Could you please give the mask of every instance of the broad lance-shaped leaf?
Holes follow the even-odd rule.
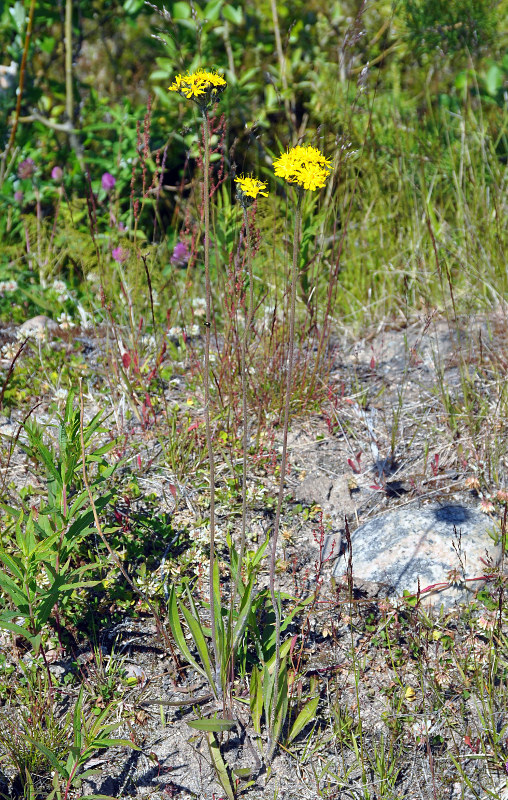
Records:
[[[18,580],[22,583],[24,579],[24,573],[22,567],[22,563],[20,559],[15,557],[0,549],[0,558]]]
[[[134,744],[130,739],[108,738],[99,738],[90,742],[90,748],[96,749],[114,747],[119,746],[123,746],[128,747],[132,749],[140,751],[141,749],[138,745]],[[115,727],[119,727],[116,724]]]
[[[236,726],[236,721],[232,719],[220,718],[203,718],[199,719],[193,720],[187,722],[188,726],[194,729],[206,732],[222,732],[230,730]]]
[[[214,690],[215,684],[212,674],[211,665],[206,641],[201,629],[200,623],[186,607],[183,603],[180,603],[180,608],[193,638],[209,683]]]
[[[250,707],[252,720],[255,731],[259,734],[261,733],[261,718],[263,706],[263,696],[261,675],[261,671],[256,667],[254,667],[251,674],[250,683]]]
[[[284,642],[283,642],[280,648],[280,659],[282,660],[288,653],[290,649],[291,645],[291,639],[288,639]],[[275,664],[275,652],[272,657],[266,662],[265,666],[269,673],[272,674],[274,670]]]
[[[262,691],[263,689],[263,701],[265,716],[265,724],[268,730],[270,727],[271,711],[272,703],[275,702],[274,697],[275,670],[269,671],[265,665],[263,672]]]
[[[254,772],[254,767],[246,767],[244,768],[234,768],[232,771],[235,776],[236,777],[243,781],[247,781],[253,776]]]
[[[69,775],[64,764],[59,761],[50,748],[33,738],[28,736],[29,741],[39,750],[43,753],[57,773],[62,776],[66,780],[68,781]]]
[[[94,795],[89,795],[81,796],[80,800],[118,800],[118,797],[108,796],[110,795],[96,794],[92,794]],[[85,773],[81,774],[85,776]],[[48,800],[50,800],[49,797]]]
[[[66,539],[72,540],[81,533],[86,532],[87,528],[94,529],[94,518],[93,509],[89,510],[81,514],[70,526],[66,534]],[[88,493],[83,492],[77,499],[71,507],[69,514],[69,519],[72,519],[83,503],[88,500]],[[101,511],[107,506],[113,497],[112,493],[108,493],[95,500],[96,511]]]
[[[292,727],[288,737],[287,744],[291,743],[315,716],[316,711],[319,703],[320,697],[316,697],[308,701],[297,717]]]
[[[309,604],[313,601],[314,597],[315,596],[311,595],[308,598],[298,603],[293,610],[288,613],[281,614],[281,634],[288,628],[295,616],[299,613]],[[275,626],[273,626],[271,633],[268,639],[264,641],[265,652],[270,650],[275,647]],[[284,599],[293,599],[291,595],[280,593],[279,602]]]
[[[218,559],[215,559],[213,573],[213,592],[215,615],[217,643],[219,653],[219,657],[222,656],[223,663],[221,666],[226,670],[229,659],[229,653],[226,655],[226,635],[222,613],[222,603],[220,593],[220,585],[219,566]]]
[[[55,464],[55,456],[49,448],[44,443],[42,437],[42,428],[35,424],[25,423],[24,428],[29,440],[29,446],[20,442],[20,446],[25,450],[29,456],[39,461],[42,461],[48,472],[48,483],[55,482],[61,488],[61,476],[57,466]]]
[[[232,647],[233,654],[235,652],[246,628],[252,605],[254,595],[255,579],[256,576],[253,574],[250,579],[248,584],[244,592],[238,613],[238,617],[234,629]]]
[[[254,567],[258,566],[262,559],[269,543],[270,540],[268,536],[266,539],[260,546],[256,552],[251,562],[251,566]]]
[[[223,759],[218,742],[213,732],[209,732],[207,738],[210,753],[212,761],[221,784],[229,800],[235,800],[235,794],[228,771],[227,767]]]
[[[277,704],[275,712],[274,725],[271,735],[271,746],[269,756],[269,761],[279,741],[283,725],[286,719],[288,706],[287,662],[285,657],[281,662],[281,666],[279,674],[278,687],[274,687],[277,692]]]
[[[229,4],[225,4],[222,8],[222,13],[225,19],[235,25],[241,25],[243,20],[243,13],[241,5],[235,7]]]
[[[170,626],[177,645],[181,653],[190,665],[206,679],[209,680],[208,676],[204,668],[200,666],[196,660],[191,654],[186,642],[181,625],[180,620],[177,600],[175,591],[172,585],[170,592],[168,603],[168,614]]]
[[[7,574],[0,570],[0,588],[9,595],[12,601],[21,615],[25,615],[29,613],[29,599],[23,590],[23,588],[18,586]]]
[[[205,644],[207,639],[211,639],[211,629],[203,624],[200,618],[199,611],[189,586],[187,584],[186,589],[186,593],[189,604],[189,607],[193,617],[197,622]],[[225,650],[225,644],[226,638],[223,617],[222,619],[221,608],[218,612],[216,606],[216,633],[219,653],[225,657],[223,667],[228,660]],[[218,580],[218,568],[216,575],[214,570],[215,580]],[[207,656],[209,661],[208,648],[206,647]],[[183,606],[183,600],[180,605]],[[210,670],[212,669],[210,661]],[[218,565],[216,560],[215,565]]]
[[[74,745],[77,750],[81,750],[83,733],[82,728],[82,722],[81,718],[83,701],[83,685],[82,685],[79,692],[78,698],[75,705],[73,716],[73,723]]]
[[[21,636],[29,641],[32,645],[33,649],[37,651],[40,643],[40,634],[32,634],[28,629],[21,626],[6,619],[4,615],[0,615],[0,628],[8,630]],[[16,614],[12,614],[12,616],[19,616]]]

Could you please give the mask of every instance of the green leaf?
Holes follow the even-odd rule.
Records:
[[[273,698],[275,689],[274,690],[275,678],[275,670],[273,670],[271,674],[265,665],[263,672],[262,688],[263,696],[263,702],[265,717],[265,722],[267,729],[270,727],[271,709],[273,701],[275,702]]]
[[[263,697],[261,675],[261,670],[254,666],[250,680],[250,708],[253,725],[256,733],[261,734],[261,718],[263,706]]]
[[[27,629],[20,626],[5,619],[4,617],[0,616],[0,628],[6,629],[11,631],[25,638],[29,641],[32,641],[33,636]]]
[[[55,37],[49,36],[45,36],[39,40],[39,46],[43,52],[50,55],[53,51],[56,43]]]
[[[16,0],[13,6],[9,7],[9,13],[19,34],[23,33],[25,22],[26,16],[24,6],[20,0]]]
[[[65,780],[69,780],[69,776],[63,764],[59,761],[51,750],[40,742],[29,736],[26,737],[32,742],[32,744],[44,754],[53,767]]]
[[[176,20],[190,19],[191,15],[191,9],[188,3],[184,2],[175,2],[172,6],[172,17]]]
[[[150,75],[150,81],[163,80],[172,80],[172,72],[164,70],[159,69],[154,71]]]
[[[104,738],[97,738],[90,743],[90,747],[93,747],[94,749],[114,747],[117,746],[123,746],[128,747],[132,749],[140,751],[141,749],[138,745],[134,744],[130,739]],[[116,724],[115,727],[119,727]]]
[[[95,795],[89,795],[83,796],[82,795],[81,800],[118,800],[118,797],[115,798],[115,797],[107,795],[97,794],[93,794]]]
[[[211,718],[203,718],[194,720],[186,722],[190,727],[197,730],[208,732],[221,732],[230,730],[235,727],[236,721],[231,719]]]
[[[308,701],[297,717],[292,727],[287,740],[288,744],[292,742],[314,717],[319,703],[319,697],[315,697]]]
[[[239,85],[244,86],[249,83],[254,76],[259,72],[259,67],[254,67],[247,70],[243,71],[239,79]]]
[[[36,458],[39,456],[38,460],[42,461],[50,476],[61,486],[61,477],[58,469],[55,464],[55,455],[44,443],[42,437],[42,432],[36,425],[32,425],[25,423],[24,428],[30,442],[30,446],[20,443],[22,448],[32,457]]]
[[[203,14],[204,18],[210,23],[218,21],[219,16],[221,7],[223,3],[223,0],[210,0],[206,5],[204,9]]]
[[[494,64],[489,69],[485,78],[485,84],[488,94],[495,98],[499,90],[503,86],[504,80],[504,74],[500,67]]]
[[[190,665],[200,673],[204,677],[208,679],[206,672],[198,663],[191,654],[186,642],[180,622],[178,607],[175,591],[172,585],[170,592],[168,603],[168,614],[170,626],[176,643],[181,653]]]
[[[222,13],[225,19],[232,23],[234,25],[241,25],[243,21],[243,14],[241,6],[236,7],[236,8],[228,4],[222,9]]]
[[[0,548],[0,558],[3,562],[10,570],[21,583],[24,579],[24,573],[22,569],[22,565],[20,560],[12,556]]]
[[[232,771],[235,776],[244,781],[248,780],[252,777],[254,772],[253,768],[249,767],[243,768],[234,768]]]
[[[137,14],[141,10],[144,5],[144,0],[125,0],[123,7],[125,11],[128,15],[133,16]]]
[[[235,793],[230,778],[227,767],[222,757],[219,745],[216,738],[212,732],[209,732],[207,737],[210,754],[218,777],[223,788],[229,800],[235,800]]]
[[[70,746],[68,755],[65,767],[68,774],[72,774],[73,771],[78,764],[79,766],[81,753],[80,747],[75,746]]]
[[[296,615],[300,613],[313,599],[312,595],[305,600],[300,602],[288,613],[281,614],[281,634],[288,628]],[[263,640],[263,648],[265,653],[273,651],[275,647],[275,627],[274,625],[269,629],[271,634]],[[290,598],[290,595],[280,594],[279,601]],[[267,663],[273,664],[274,660],[274,655]]]
[[[0,571],[0,587],[10,596],[12,601],[19,610],[24,614],[28,613],[29,600],[22,588],[17,586],[15,582],[7,575],[2,571]]]
[[[35,790],[32,777],[29,772],[25,766],[25,778],[24,797],[28,800],[36,800]],[[49,795],[47,796],[46,800],[53,800],[55,793],[54,791]]]
[[[69,528],[65,537],[67,540],[72,541],[88,529],[93,529],[94,517],[93,510],[89,509],[78,517]],[[82,504],[88,500],[88,494],[85,490],[77,499],[70,508],[68,515],[69,518],[74,517]],[[113,496],[112,492],[95,499],[95,505],[98,512],[103,510],[109,503]]]
[[[252,574],[248,584],[244,592],[238,613],[238,617],[234,627],[232,647],[233,654],[235,652],[244,633],[252,607],[254,592],[256,575]]]
[[[286,659],[281,662],[281,668],[279,674],[277,703],[274,724],[274,728],[271,734],[272,742],[272,746],[277,744],[287,715],[288,703],[287,667]]]
[[[282,660],[288,653],[291,646],[291,638],[281,644],[280,651],[280,659]],[[267,661],[265,665],[269,673],[273,673],[275,664],[275,652],[274,655]]]
[[[193,638],[201,660],[207,678],[211,687],[215,690],[215,685],[211,669],[211,665],[206,641],[202,631],[200,623],[186,607],[182,602],[179,605]]]
[[[254,567],[258,566],[262,559],[269,543],[269,536],[266,539],[258,549],[255,554],[252,560],[251,565]]]
[[[74,710],[73,715],[73,723],[74,745],[77,749],[81,750],[83,734],[82,729],[82,714],[83,692],[83,686],[81,686]]]
[[[222,602],[220,592],[220,580],[218,559],[215,559],[213,573],[213,593],[215,614],[216,632],[219,655],[222,661],[221,667],[227,670],[227,661],[229,661],[229,653],[226,653],[226,634],[222,612]]]

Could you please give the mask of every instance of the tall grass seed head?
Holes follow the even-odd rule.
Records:
[[[197,103],[202,109],[208,108],[220,99],[220,96],[225,89],[227,84],[224,78],[216,73],[201,69],[195,72],[184,75],[177,75],[168,90],[177,92],[187,99],[190,99]]]
[[[324,187],[330,172],[330,162],[320,150],[310,145],[299,145],[282,154],[273,162],[274,174],[290,183],[294,183],[305,189],[314,190]]]
[[[236,190],[238,199],[242,206],[246,207],[251,204],[258,196],[268,197],[267,186],[266,182],[257,179],[250,176],[241,175],[241,176],[235,178],[234,180],[237,185]]]

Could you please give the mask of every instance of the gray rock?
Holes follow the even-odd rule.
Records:
[[[329,476],[313,472],[295,489],[295,495],[299,501],[310,505],[317,504],[321,507],[325,515],[331,517],[335,528],[332,533],[325,534],[321,556],[322,563],[336,558],[341,550],[342,538],[341,531],[336,529],[337,524],[343,524],[344,514],[352,515],[355,511],[355,506],[347,487],[347,478],[343,475],[338,475],[332,480]]]
[[[57,661],[50,664],[49,667],[50,672],[60,681],[65,675],[69,673],[72,667],[72,661]]]
[[[358,580],[384,584],[386,597],[401,597],[405,590],[416,594],[420,581],[421,601],[427,606],[433,605],[448,610],[458,603],[469,602],[485,582],[476,579],[490,572],[491,566],[500,563],[502,552],[501,544],[496,544],[488,532],[494,528],[492,519],[472,508],[461,504],[449,505],[432,504],[423,507],[406,506],[371,520],[360,526],[352,535],[352,549],[353,577]],[[348,551],[334,565],[333,578],[342,577],[346,571]],[[437,584],[434,589],[423,591]]]
[[[352,515],[357,511],[356,492],[352,495],[348,483],[348,475],[338,474],[331,476],[315,471],[303,480],[294,490],[296,498],[303,503],[320,505],[324,512],[332,517],[335,521],[339,521],[342,527],[345,514]]]
[[[59,325],[53,320],[45,315],[39,315],[26,321],[18,327],[16,334],[16,338],[19,339],[30,338],[45,339],[49,332],[55,332],[59,330]]]

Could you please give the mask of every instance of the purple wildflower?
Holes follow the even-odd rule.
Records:
[[[51,172],[51,178],[56,181],[61,181],[63,176],[63,171],[61,167],[59,166],[54,166]]]
[[[181,267],[186,266],[189,259],[190,254],[188,250],[186,242],[177,242],[174,248],[173,253],[170,260],[173,265]]]
[[[102,175],[101,181],[102,187],[105,191],[109,191],[114,188],[117,179],[108,172],[107,172]]]
[[[112,250],[112,255],[113,259],[119,263],[123,263],[128,258],[128,254],[120,245]]]
[[[31,178],[34,174],[36,170],[36,164],[32,158],[27,158],[20,163],[18,167],[18,174],[19,178],[23,179],[27,179]]]
[[[14,193],[14,198],[17,203],[21,204],[24,196],[22,191],[19,190]]]

